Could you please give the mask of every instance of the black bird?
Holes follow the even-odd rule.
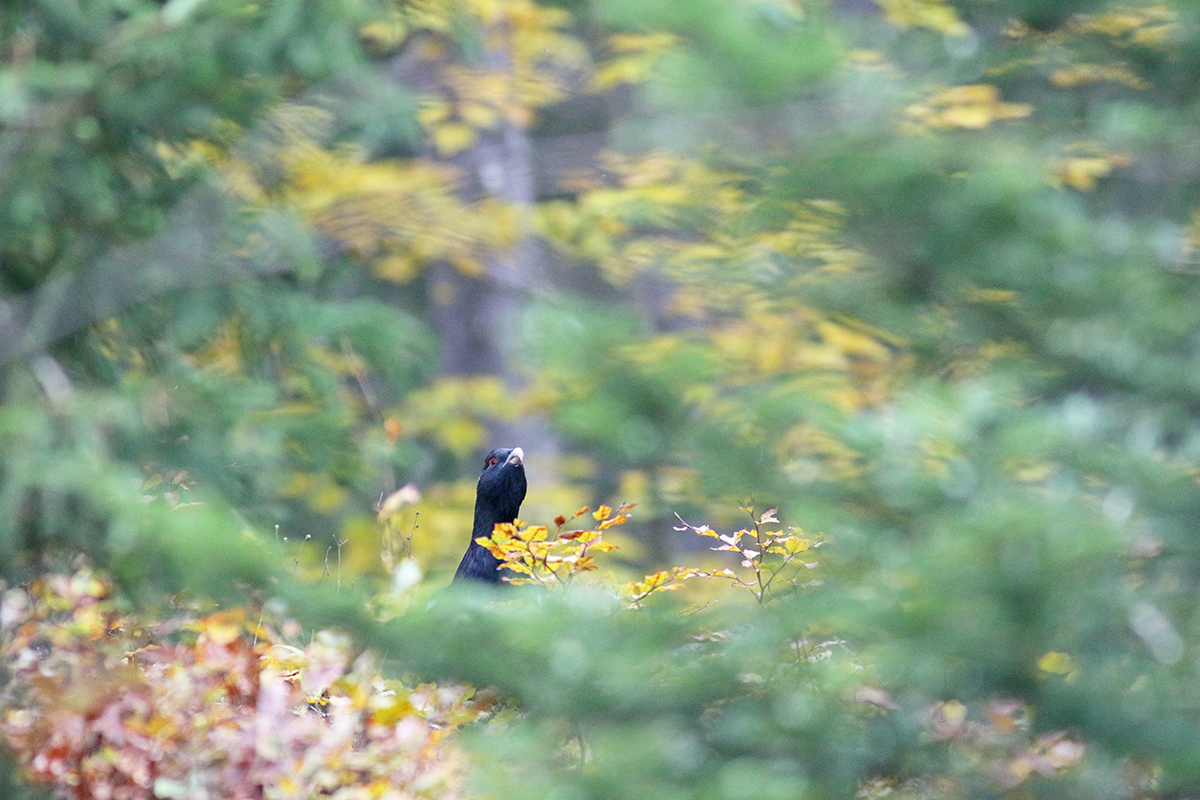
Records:
[[[478,482],[473,528],[469,545],[458,567],[453,580],[470,579],[494,583],[500,582],[503,574],[498,568],[501,562],[484,547],[476,542],[477,537],[491,537],[496,523],[513,522],[516,518],[526,493],[527,486],[523,463],[524,452],[518,447],[513,449],[501,448],[491,451],[485,458],[483,470]]]

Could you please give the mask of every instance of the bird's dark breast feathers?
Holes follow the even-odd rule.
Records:
[[[455,574],[454,579],[467,578],[496,583],[500,582],[503,573],[498,569],[501,562],[496,558],[485,548],[472,541],[458,567]]]

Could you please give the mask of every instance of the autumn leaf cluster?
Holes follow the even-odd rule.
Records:
[[[617,546],[603,539],[603,531],[626,522],[634,503],[621,505],[615,512],[610,506],[602,505],[590,516],[599,523],[596,528],[563,530],[563,526],[588,514],[590,510],[587,506],[580,509],[569,519],[562,515],[555,519],[555,532],[552,536],[546,526],[527,526],[522,520],[497,524],[491,536],[475,540],[503,563],[503,568],[516,575],[503,578],[514,585],[536,584],[543,586],[553,585],[566,589],[577,575],[598,569],[594,554],[610,552]]]
[[[487,704],[472,704],[470,691],[458,686],[409,685],[383,678],[379,663],[368,654],[353,658],[349,640],[331,633],[319,633],[305,646],[296,646],[261,621],[249,621],[242,608],[202,616],[180,612],[141,628],[133,618],[117,613],[109,585],[99,573],[83,570],[70,574],[47,574],[27,590],[9,589],[0,602],[3,642],[0,658],[11,676],[0,699],[0,731],[30,777],[69,797],[132,800],[143,798],[398,798],[463,796],[464,761],[450,734],[486,714]]]

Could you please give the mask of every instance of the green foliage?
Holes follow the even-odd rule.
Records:
[[[335,626],[382,661],[297,688],[262,675],[275,667],[237,613],[178,612],[195,641],[137,620],[165,650],[142,666],[124,638],[109,642],[103,591],[9,590],[0,613],[8,671],[2,722],[22,768],[53,782],[54,737],[97,728],[116,742],[144,712],[120,704],[156,696],[158,678],[195,678],[222,702],[160,708],[164,730],[199,715],[249,748],[247,708],[309,755],[355,726],[367,731],[297,794],[400,790],[393,774],[425,763],[388,736],[408,725],[465,757],[462,773],[420,791],[530,797],[1179,797],[1200,787],[1195,678],[1200,377],[1197,372],[1197,88],[1200,18],[1192,3],[888,0],[862,15],[835,3],[571,4],[571,12],[522,2],[446,2],[380,6],[339,3],[24,3],[0,15],[0,330],[0,555],[6,580],[24,580],[85,553],[118,575],[124,603],[161,610],[161,590],[234,605],[258,596],[307,657]],[[602,159],[536,210],[457,193],[458,173],[443,160],[374,161],[322,104],[300,90],[327,74],[366,97],[362,47],[420,65],[434,85],[411,104],[426,151],[468,163],[476,148],[529,126],[538,110],[580,87],[624,87],[635,107],[615,135],[630,151]],[[503,527],[488,542],[528,581],[570,592],[453,590],[430,599],[415,564],[465,528],[471,493],[455,469],[495,426],[533,410],[544,413],[596,493],[639,503],[636,521],[671,558],[635,571],[617,560],[599,588],[580,580],[620,534],[540,524]],[[536,364],[522,390],[496,376],[434,376],[437,344],[418,314],[438,296],[430,270],[485,276],[499,253],[536,230],[563,279],[513,318],[514,350]],[[214,750],[195,773],[163,757],[160,796],[223,785]],[[224,672],[196,656],[212,638],[255,682],[239,707]],[[116,752],[72,738],[72,769],[122,776]],[[423,681],[471,684],[429,718],[416,712]],[[292,791],[278,760],[263,758],[247,781],[267,795]],[[344,543],[372,541],[368,510],[378,504],[383,557],[343,554]],[[83,707],[64,702],[67,669],[86,678]],[[675,511],[702,544],[667,539]],[[738,505],[781,508],[758,516],[738,530]],[[816,570],[808,530],[827,534]],[[422,507],[420,527],[398,515]]]
[[[680,34],[688,44],[658,62],[656,72],[662,78],[663,98],[692,112],[696,110],[718,112],[728,104],[770,102],[793,93],[798,85],[819,80],[833,68],[837,57],[827,28],[813,22],[823,13],[816,5],[785,2],[667,2],[648,7],[625,0],[606,0],[594,4],[601,21],[618,28],[649,29]]]
[[[249,122],[291,84],[319,79],[360,60],[354,35],[358,11],[343,2],[276,2],[251,7],[237,2],[174,3],[167,7],[143,0],[87,3],[21,2],[0,17],[0,35],[6,43],[2,100],[5,145],[0,226],[5,289],[22,290],[38,285],[53,269],[76,268],[114,242],[160,228],[165,210],[188,185],[170,175],[155,153],[158,146],[212,133],[224,121]]]
[[[354,276],[347,264],[318,255],[319,243],[286,202],[242,203],[232,157],[286,149],[278,101],[336,73],[345,85],[365,92],[371,80],[357,32],[368,10],[355,4],[281,2],[253,5],[238,3],[21,3],[0,15],[3,57],[0,139],[0,277],[4,288],[0,388],[4,399],[0,467],[0,550],[3,575],[28,577],[47,554],[88,553],[105,565],[120,561],[119,574],[174,590],[183,582],[228,591],[231,575],[263,577],[272,567],[245,561],[224,566],[207,555],[218,552],[237,562],[241,548],[220,549],[219,540],[278,525],[301,540],[317,517],[336,528],[378,496],[376,475],[404,468],[382,427],[383,405],[429,377],[435,345],[424,324],[396,309],[342,288]],[[327,491],[298,499],[296,482],[319,473]],[[328,131],[309,124],[309,140]],[[160,506],[188,513],[160,514]]]

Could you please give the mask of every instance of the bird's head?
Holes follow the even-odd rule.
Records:
[[[523,463],[524,455],[522,449],[518,448],[499,448],[491,451],[485,458],[482,472],[477,487],[477,505],[484,504],[494,511],[496,520],[509,521],[515,518],[526,493],[527,486]]]

